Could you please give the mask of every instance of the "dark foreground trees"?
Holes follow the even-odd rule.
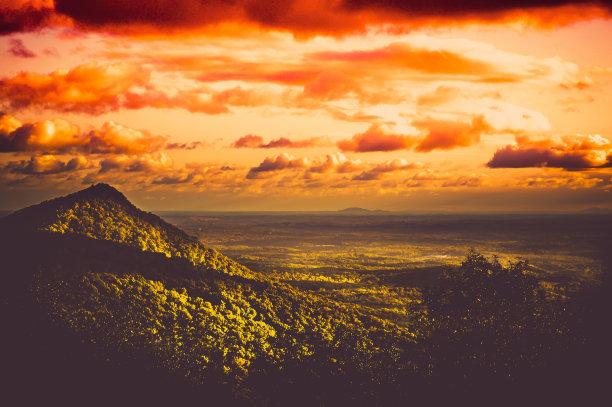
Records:
[[[565,397],[587,397],[602,391],[596,384],[600,379],[600,373],[594,369],[596,357],[604,358],[610,353],[605,347],[593,347],[601,333],[589,332],[604,322],[605,318],[594,324],[592,318],[587,321],[588,315],[604,316],[608,312],[597,305],[602,295],[601,288],[594,290],[581,289],[573,298],[553,299],[525,260],[503,266],[496,258],[490,260],[478,253],[470,252],[459,268],[448,270],[435,288],[424,291],[424,300],[431,325],[430,336],[422,343],[428,356],[433,387],[473,395],[493,396],[502,394],[519,399],[536,396],[542,400],[569,400]]]
[[[561,332],[551,319],[553,317],[544,300],[544,292],[535,276],[529,272],[527,262],[521,261],[504,266],[495,258],[489,260],[482,255],[471,251],[458,269],[447,271],[439,286],[424,293],[432,326],[432,334],[426,342],[433,369],[432,374],[444,381],[457,382],[474,380],[492,382],[507,381],[518,375],[520,370],[534,366],[543,351],[542,346],[550,346],[551,334]]]

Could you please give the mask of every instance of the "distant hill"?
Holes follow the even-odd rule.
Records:
[[[336,213],[345,214],[365,215],[370,214],[381,214],[388,213],[388,211],[378,210],[371,210],[358,207],[351,207],[340,210]]]

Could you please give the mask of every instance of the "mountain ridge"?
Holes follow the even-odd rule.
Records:
[[[108,184],[100,183],[77,192],[33,205],[15,212],[0,220],[0,225],[17,233],[44,231],[53,233],[82,235],[94,239],[111,241],[151,252],[163,253],[168,257],[184,258],[194,265],[206,270],[214,270],[232,275],[251,276],[251,271],[203,244],[199,240],[151,213],[140,210],[134,205],[119,191]]]

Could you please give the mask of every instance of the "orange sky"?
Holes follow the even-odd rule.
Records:
[[[610,2],[561,0],[477,2],[460,3],[441,0],[426,3],[385,0],[202,1],[194,0],[139,2],[132,1],[0,0],[0,157],[0,209],[13,209],[101,182],[113,184],[146,210],[335,210],[350,206],[394,210],[457,211],[564,211],[612,206],[612,63]]]

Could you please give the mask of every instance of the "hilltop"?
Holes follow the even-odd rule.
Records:
[[[2,219],[0,225],[8,229],[16,230],[22,233],[39,231],[52,233],[84,236],[93,239],[114,242],[149,252],[163,253],[167,258],[183,258],[203,270],[212,270],[234,275],[249,275],[248,270],[212,249],[205,246],[196,239],[155,215],[138,209],[119,191],[107,184],[100,183],[75,193],[40,203],[20,210]]]

